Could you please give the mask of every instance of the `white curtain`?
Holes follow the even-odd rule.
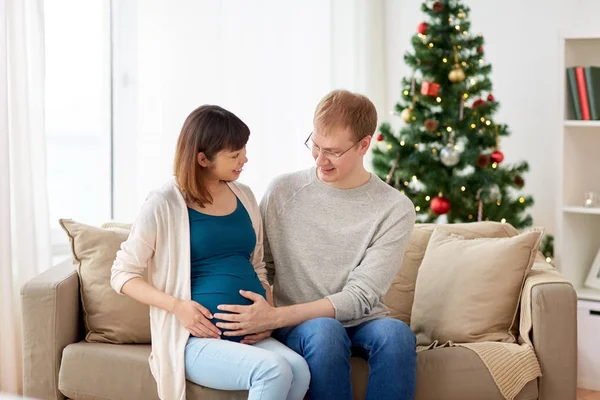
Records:
[[[313,162],[303,143],[311,131],[314,108],[322,96],[333,89],[342,88],[363,93],[370,97],[378,108],[380,119],[386,119],[385,101],[384,14],[383,0],[252,0],[180,0],[176,2],[165,0],[127,0],[114,3],[114,57],[115,219],[132,221],[148,191],[160,185],[172,175],[172,164],[176,140],[185,117],[197,106],[208,103],[221,105],[237,114],[251,129],[247,164],[240,180],[252,187],[259,200],[271,179],[280,174],[310,166]]]
[[[21,327],[19,289],[22,284],[50,266],[51,260],[47,200],[44,122],[44,41],[43,0],[0,0],[0,322],[0,391],[20,393],[22,389]]]

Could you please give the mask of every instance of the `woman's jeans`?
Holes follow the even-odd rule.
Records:
[[[308,389],[310,380],[310,374],[308,366],[304,358],[283,344],[272,338],[268,338],[253,345],[249,345],[218,339],[190,337],[185,348],[185,365],[186,379],[199,385],[220,390],[249,390],[249,400],[299,400],[303,399]]]

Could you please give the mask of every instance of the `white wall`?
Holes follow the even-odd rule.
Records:
[[[557,179],[559,150],[558,146],[560,130],[556,123],[556,115],[559,105],[557,80],[559,75],[558,66],[558,36],[564,30],[593,29],[600,14],[600,0],[563,0],[550,2],[539,0],[504,0],[500,3],[487,0],[471,0],[465,2],[470,8],[471,32],[482,32],[485,42],[485,57],[492,65],[493,94],[500,103],[500,109],[494,119],[509,125],[512,135],[502,141],[501,146],[506,162],[528,161],[531,171],[524,176],[526,184],[523,191],[533,196],[535,204],[529,211],[533,217],[535,225],[546,227],[548,232],[553,233],[558,199]],[[420,10],[422,1],[408,0],[386,0],[386,16],[388,109],[391,110],[399,96],[401,78],[410,75],[410,69],[403,63],[403,54],[408,49],[413,50],[409,40],[425,17]],[[398,118],[389,117],[394,126],[399,126]]]

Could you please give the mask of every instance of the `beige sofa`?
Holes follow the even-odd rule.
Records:
[[[84,342],[85,328],[83,324],[78,277],[70,259],[43,273],[24,285],[21,292],[23,311],[24,337],[24,394],[33,398],[46,399],[157,399],[156,385],[148,367],[149,345],[119,345]],[[571,285],[551,282],[549,278],[547,283],[537,284],[532,290],[532,341],[541,367],[542,377],[527,383],[516,398],[519,400],[576,400],[576,360],[577,348],[576,317],[576,295]],[[483,362],[473,351],[463,347],[447,347],[419,352],[417,359],[417,381],[416,400],[490,400],[503,398]],[[209,389],[187,382],[187,399],[246,399],[247,392],[228,392]],[[352,380],[356,399],[364,399],[368,374],[368,364],[362,359],[352,357]],[[422,225],[419,229],[432,230],[429,226]]]

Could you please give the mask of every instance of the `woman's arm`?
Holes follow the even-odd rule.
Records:
[[[178,319],[191,334],[198,337],[206,337],[219,338],[221,334],[220,330],[209,321],[213,316],[206,308],[196,302],[182,300],[158,290],[142,278],[133,278],[126,282],[121,289],[122,293],[144,304],[162,309],[175,314]]]
[[[219,337],[221,333],[207,318],[212,318],[211,314],[202,306],[190,300],[180,300],[157,289],[143,279],[143,272],[153,260],[155,254],[157,233],[159,222],[160,209],[166,206],[166,199],[156,193],[148,197],[135,221],[128,239],[122,244],[111,269],[111,285],[117,293],[126,295],[144,304],[172,312],[192,335],[200,337]]]

